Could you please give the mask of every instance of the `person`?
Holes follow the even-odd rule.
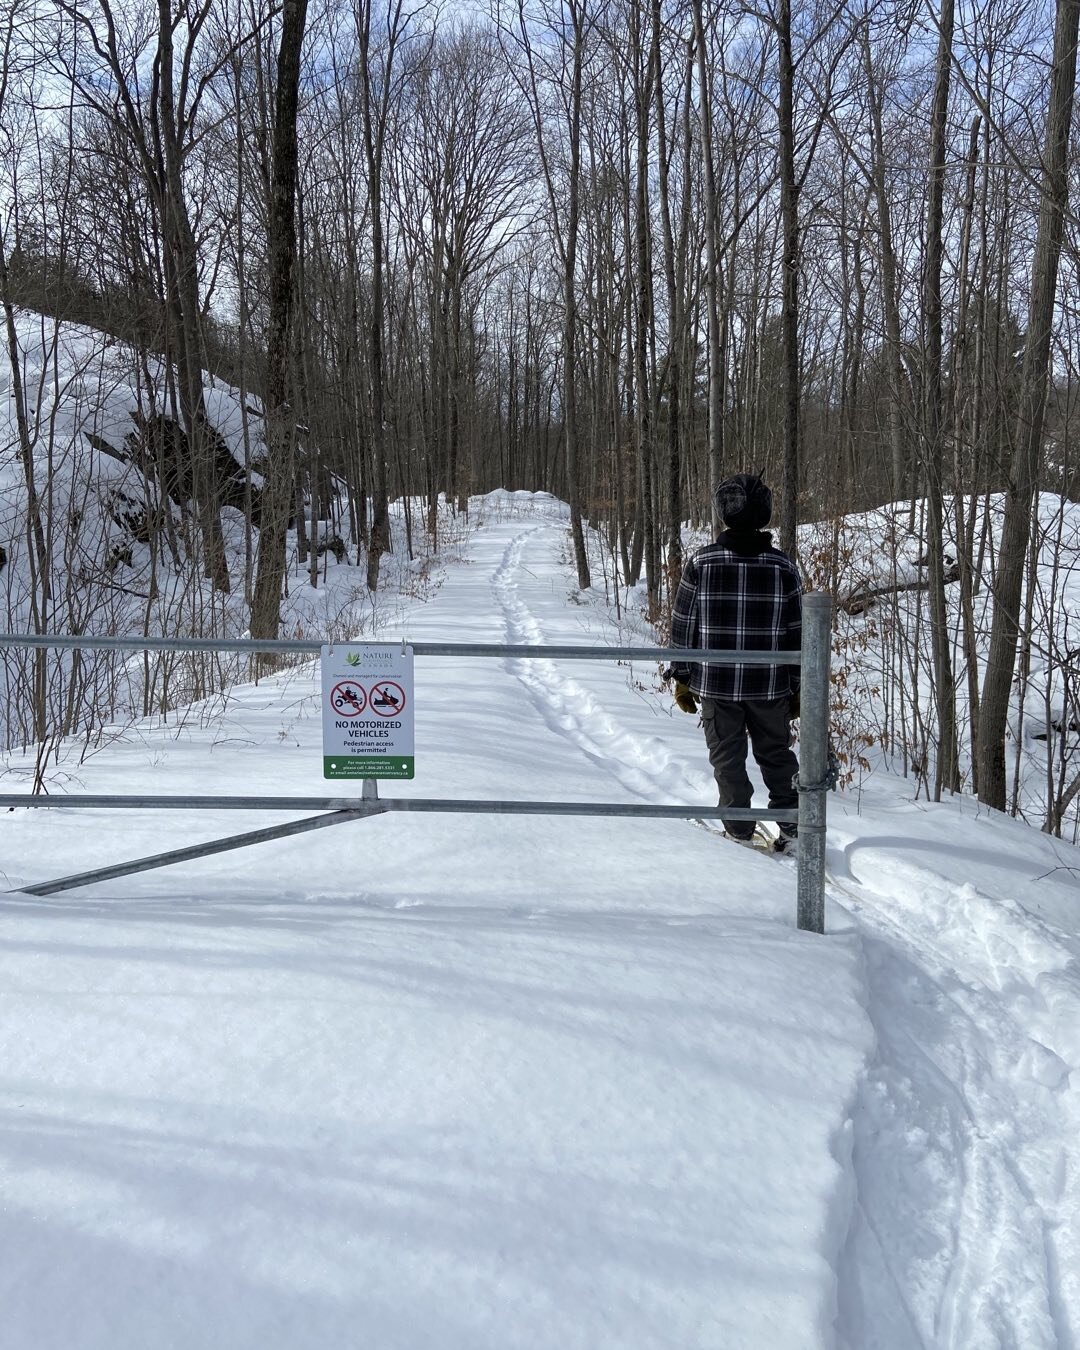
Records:
[[[726,526],[714,543],[697,551],[686,563],[675,600],[671,636],[672,647],[778,651],[798,651],[801,640],[802,583],[792,559],[773,545],[771,534],[764,529],[772,515],[772,493],[759,475],[737,474],[718,485],[714,497],[717,513]],[[777,809],[796,808],[798,760],[791,746],[791,722],[798,717],[799,667],[787,665],[701,663],[672,665],[664,674],[675,681],[675,702],[685,712],[700,712],[710,761],[719,791],[719,806],[750,807],[753,787],[746,771],[748,741],[769,793],[769,806]],[[726,835],[743,844],[753,841],[754,822],[724,820]],[[789,849],[797,835],[797,825],[780,823],[776,850]]]

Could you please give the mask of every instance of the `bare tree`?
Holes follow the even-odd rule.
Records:
[[[931,115],[929,185],[927,208],[927,240],[923,282],[923,314],[925,341],[923,463],[927,496],[927,538],[930,614],[938,730],[938,749],[935,761],[934,800],[940,800],[942,786],[952,792],[960,790],[955,695],[944,582],[944,499],[943,484],[942,303],[943,207],[949,90],[953,56],[954,0],[943,0],[939,18],[939,44]]]
[[[402,183],[398,210],[427,271],[432,381],[434,400],[431,435],[448,499],[466,505],[479,447],[463,437],[463,412],[472,395],[465,379],[466,358],[478,305],[497,274],[502,256],[529,225],[534,211],[528,198],[533,160],[529,120],[494,34],[473,24],[438,34],[412,68],[403,116],[412,130],[407,143],[399,148]]]
[[[588,0],[564,0],[529,11],[524,0],[518,0],[515,13],[500,31],[511,50],[508,55],[528,103],[545,187],[554,242],[561,265],[562,317],[562,426],[572,536],[579,589],[590,587],[590,570],[582,525],[577,390],[578,368],[577,350],[578,336],[577,268],[581,221],[582,118],[586,63],[594,28],[595,4]],[[551,133],[545,96],[552,98],[557,108],[561,174],[549,138]],[[542,33],[550,46],[546,52],[538,49],[535,34]]]
[[[174,11],[169,0],[158,0],[156,29],[147,32],[137,25],[126,29],[108,0],[96,0],[92,8],[62,0],[53,0],[58,13],[68,19],[82,39],[70,61],[66,43],[57,43],[53,58],[59,73],[75,84],[86,103],[124,132],[152,196],[164,244],[162,258],[172,355],[175,359],[182,416],[192,462],[195,499],[202,528],[205,572],[218,590],[227,591],[230,585],[221,526],[213,440],[207,420],[204,386],[203,309],[200,296],[200,260],[184,183],[184,166],[196,141],[201,107],[207,92],[229,60],[230,48],[203,41],[214,0],[180,0]],[[147,76],[145,57],[149,49],[153,53]]]
[[[269,245],[270,295],[267,352],[267,371],[264,406],[268,453],[262,498],[259,549],[251,609],[251,634],[258,638],[277,638],[280,619],[280,594],[286,559],[285,545],[294,477],[293,448],[295,441],[288,410],[288,380],[294,269],[296,249],[297,115],[301,56],[307,12],[307,0],[283,0],[278,57],[273,140]]]
[[[1039,479],[1058,273],[1068,193],[1067,167],[1076,79],[1076,51],[1080,13],[1080,0],[1057,0],[1049,100],[1046,117],[1038,230],[1032,264],[1030,300],[1021,379],[1021,399],[1014,449],[1007,482],[1005,516],[994,589],[994,611],[980,714],[979,757],[979,797],[987,804],[1004,810],[1006,799],[1005,735],[1019,632],[1022,589],[1030,535],[1032,506]]]
[[[392,0],[385,10],[385,33],[373,38],[374,0],[354,0],[354,13],[358,36],[358,63],[364,143],[368,173],[372,243],[370,348],[371,391],[370,424],[374,473],[372,517],[368,551],[367,581],[370,591],[377,589],[381,555],[390,548],[389,511],[387,483],[385,330],[384,301],[385,258],[383,184],[387,132],[396,80],[396,57],[415,15],[401,0]]]

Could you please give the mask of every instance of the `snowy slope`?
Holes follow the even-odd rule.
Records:
[[[254,814],[15,812],[5,818],[0,936],[3,1150],[0,1154],[0,1347],[295,1346],[709,1348],[722,1350],[1076,1345],[1080,1330],[1077,1160],[1080,1024],[1075,849],[961,801],[938,808],[911,801],[911,786],[878,773],[862,794],[832,801],[826,938],[794,930],[794,870],[682,822],[389,815],[40,901],[16,893],[21,884],[268,823]],[[417,779],[384,795],[714,802],[700,729],[676,712],[644,665],[418,659]],[[322,792],[315,670],[307,666],[167,726],[139,725],[63,785],[94,792]],[[572,604],[563,510],[549,499],[494,496],[435,599],[400,613],[408,637],[511,642],[620,642],[602,606]],[[5,789],[26,779],[10,759]]]
[[[82,631],[107,631],[108,622],[142,623],[150,584],[149,548],[129,522],[169,511],[179,531],[180,513],[163,496],[159,482],[142,474],[129,438],[154,458],[138,431],[138,421],[153,422],[169,409],[164,363],[94,330],[20,309],[14,318],[20,373],[32,450],[34,485],[43,519],[43,540],[53,564],[55,616]],[[3,590],[7,621],[14,630],[29,621],[32,571],[27,554],[28,489],[21,455],[11,357],[5,342],[0,352],[0,542],[7,554]],[[209,424],[221,437],[238,473],[245,460],[239,391],[207,376],[205,394]],[[158,603],[163,611],[187,582],[162,568],[154,583],[164,592]],[[257,400],[248,398],[251,413],[250,455],[256,462],[264,451]],[[230,560],[242,576],[243,551],[228,519]],[[69,589],[62,584],[69,577],[80,584]],[[256,489],[262,480],[253,472],[252,482]]]
[[[258,532],[249,541],[242,511],[244,464],[258,466],[265,451],[258,399],[206,374],[204,391],[208,421],[220,444],[218,470],[223,496],[222,527],[232,593],[215,592],[187,547],[189,520],[161,485],[162,472],[144,474],[140,466],[158,455],[145,430],[171,409],[164,363],[99,332],[23,310],[15,313],[19,364],[32,444],[33,481],[42,520],[42,539],[30,555],[29,494],[18,431],[13,370],[6,345],[0,345],[0,631],[242,637],[251,619],[243,579]],[[281,606],[283,634],[344,637],[393,621],[399,589],[418,591],[437,584],[441,561],[418,557],[410,562],[403,547],[382,562],[382,591],[376,598],[366,588],[366,556],[359,567],[344,497],[332,494],[320,504],[328,518],[307,524],[310,535],[337,538],[347,547],[346,562],[330,551],[319,556],[319,586],[312,589],[292,532],[287,552],[288,592]],[[45,724],[83,731],[91,741],[103,723],[124,725],[146,709],[186,702],[211,688],[228,688],[237,679],[238,662],[203,657],[119,661],[113,653],[86,652],[75,673],[70,656],[51,653]],[[0,749],[33,740],[33,669],[23,650],[3,649],[0,653]],[[465,525],[459,518],[440,521],[442,557],[456,557]],[[50,576],[48,603],[42,599],[41,571]],[[255,493],[263,482],[255,467],[247,475]]]

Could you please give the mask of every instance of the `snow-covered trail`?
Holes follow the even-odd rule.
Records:
[[[996,862],[977,850],[989,876],[985,893],[971,883],[972,864],[945,826],[928,861],[912,864],[907,851],[927,832],[923,814],[888,804],[888,814],[914,816],[921,827],[875,841],[866,812],[852,836],[841,828],[829,871],[833,900],[855,919],[866,956],[867,1006],[879,1046],[855,1118],[855,1166],[860,1198],[841,1269],[841,1342],[850,1347],[1077,1346],[1080,1314],[1080,1084],[1069,1077],[1080,1067],[1080,945],[1009,896],[1010,885],[1038,882],[1047,846],[1026,827],[985,815],[966,822],[969,831],[995,829],[1013,843]],[[630,792],[654,799],[698,801],[707,790],[691,759],[657,736],[641,736],[641,717],[625,724],[575,679],[547,662],[514,663],[545,721]],[[563,641],[567,607],[528,585],[527,578],[550,574],[550,567],[527,568],[528,550],[552,547],[543,525],[524,528],[509,544],[493,579],[509,642]]]
[[[650,1350],[657,1348],[824,1350],[835,1343],[836,1266],[851,1214],[850,1113],[872,1038],[861,1003],[861,952],[849,935],[823,943],[795,930],[791,872],[679,822],[388,816],[40,901],[10,894],[0,900],[0,1346],[5,1350],[120,1350],[200,1344],[282,1350],[325,1344],[449,1350]],[[436,796],[714,799],[695,735],[623,665],[443,659],[417,663],[417,781],[387,788]],[[322,792],[316,686],[311,668],[234,692],[223,712],[129,735],[56,785],[95,791]],[[552,641],[618,641],[597,608],[568,606],[561,520],[536,510],[476,526],[468,564],[451,568],[435,601],[408,615],[408,635],[487,640],[532,633]],[[9,814],[0,862],[10,886],[265,823],[258,816],[56,811]]]
[[[866,954],[869,1007],[878,1047],[855,1114],[855,1161],[860,1203],[841,1269],[846,1343],[853,1350],[901,1345],[959,1350],[1005,1346],[1074,1348],[1080,1341],[1080,1079],[1080,946],[1074,928],[1070,934],[1027,908],[1045,888],[1054,846],[1021,824],[985,815],[959,821],[955,804],[926,813],[894,801],[867,813],[877,826],[888,820],[892,831],[879,835],[839,820],[831,830],[831,871],[840,899],[856,919]],[[1057,845],[1064,863],[1074,850]]]
[[[827,938],[795,932],[793,871],[680,822],[390,816],[45,902],[0,901],[0,998],[3,1002],[0,1244],[20,1256],[0,1279],[0,1347],[189,1345],[191,1325],[213,1325],[212,1344],[277,1348],[317,1345],[753,1350],[1076,1350],[1080,1312],[1077,1169],[1080,996],[1075,886],[1074,851],[962,802],[928,809],[883,774],[857,799],[831,802]],[[417,660],[417,779],[387,794],[714,802],[701,731],[656,690],[652,671],[614,662]],[[535,502],[477,514],[466,565],[451,568],[435,600],[406,614],[411,638],[619,645],[622,640],[599,605],[575,603],[561,512]],[[321,792],[314,680],[310,670],[241,691],[211,725],[149,730],[88,764],[74,785],[94,790]],[[260,817],[111,819],[28,811],[8,818],[3,863],[11,885],[266,822]]]
[[[549,660],[506,660],[503,667],[525,689],[535,712],[552,735],[547,741],[549,754],[557,754],[560,746],[576,747],[594,769],[595,790],[618,799],[637,797],[656,802],[659,791],[675,802],[708,802],[715,792],[708,765],[693,767],[674,753],[667,737],[671,720],[652,700],[645,704],[634,681],[654,681],[655,667],[644,665],[636,673],[630,663],[602,662],[556,663]],[[478,573],[487,580],[490,597],[477,596],[477,612],[482,612],[485,597],[499,631],[494,639],[508,644],[537,645],[566,643],[617,647],[619,639],[589,611],[575,618],[563,581],[559,560],[565,549],[565,532],[560,523],[546,522],[509,530],[491,528],[474,545]],[[640,716],[647,707],[655,730]]]

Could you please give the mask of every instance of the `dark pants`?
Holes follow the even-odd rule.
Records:
[[[769,806],[779,809],[797,808],[798,794],[792,782],[798,770],[798,760],[790,745],[790,701],[786,696],[774,700],[729,702],[705,698],[701,700],[701,712],[710,761],[719,790],[719,806],[750,807],[753,786],[746,772],[748,741],[769,793]],[[725,829],[733,836],[747,838],[754,832],[752,821],[724,821]],[[795,826],[785,825],[780,828],[786,834],[795,834]]]

